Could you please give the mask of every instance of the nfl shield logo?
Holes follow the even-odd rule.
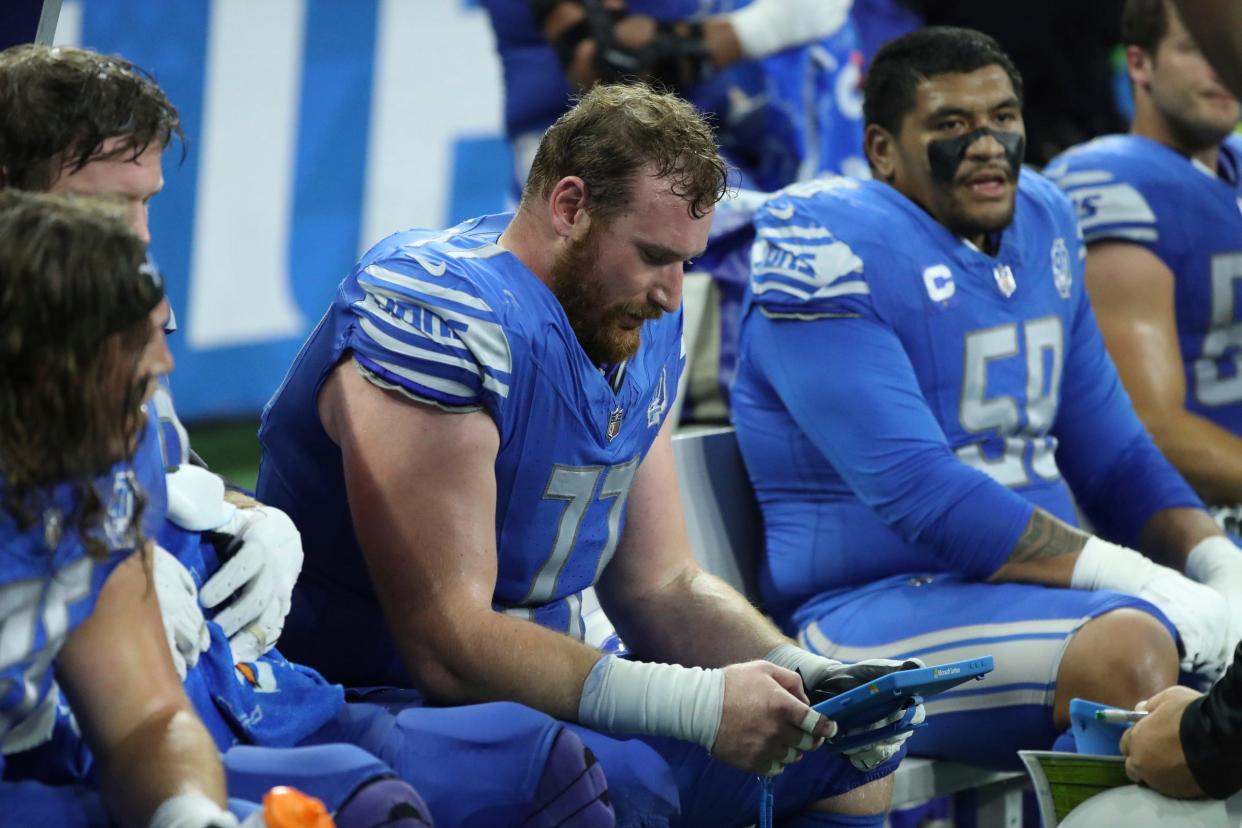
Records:
[[[620,431],[624,410],[618,406],[610,415],[606,432],[607,437],[610,441],[616,438]]]
[[[1062,238],[1058,238],[1054,241],[1051,251],[1051,261],[1055,286],[1060,296],[1065,299],[1069,299],[1071,295],[1072,283],[1069,255],[1065,242]]]
[[[998,288],[1007,299],[1012,296],[1016,289],[1016,280],[1009,266],[1002,264],[994,267],[994,277]]]

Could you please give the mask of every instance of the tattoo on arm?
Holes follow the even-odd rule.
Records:
[[[1067,525],[1041,509],[1036,508],[1006,563],[1020,563],[1056,557],[1080,552],[1089,536],[1084,533]]]

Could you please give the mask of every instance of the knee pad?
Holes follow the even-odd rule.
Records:
[[[610,800],[604,772],[593,754],[572,731],[562,730],[553,743],[528,816],[522,823],[523,828],[552,828],[556,826],[575,826],[579,828],[611,828],[615,823],[615,815]]]
[[[429,810],[415,790],[407,783],[395,777],[384,777],[366,783],[351,794],[334,815],[337,828],[411,828],[431,828],[433,823]]]

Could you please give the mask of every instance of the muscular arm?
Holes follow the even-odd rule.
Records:
[[[666,422],[636,475],[627,504],[627,523],[616,553],[598,585],[600,601],[624,641],[641,659],[707,667],[715,667],[763,657],[776,646],[788,640],[740,594],[720,579],[703,571],[692,556],[673,458],[670,421]]]
[[[1174,276],[1165,264],[1151,252],[1135,244],[1107,242],[1092,245],[1087,261],[1086,283],[1103,337],[1136,411],[1162,452],[1201,496],[1210,503],[1242,503],[1242,438],[1185,409],[1187,390],[1174,313]]]
[[[396,645],[417,686],[433,700],[456,704],[506,699],[520,702],[565,720],[577,720],[582,683],[600,654],[556,632],[494,611],[491,604],[497,576],[495,462],[500,436],[487,413],[447,413],[382,389],[361,376],[350,358],[337,366],[321,391],[318,410],[327,432],[341,449],[350,508],[360,545]]]
[[[103,792],[114,817],[123,825],[145,826],[161,802],[177,795],[195,793],[225,805],[225,782],[215,744],[191,708],[170,661],[154,589],[149,584],[139,555],[134,555],[117,567],[104,585],[92,615],[72,633],[57,658],[57,676],[83,730],[83,734],[99,762]]]

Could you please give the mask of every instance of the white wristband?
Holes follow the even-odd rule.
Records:
[[[606,732],[631,733],[666,736],[699,744],[710,750],[714,745],[723,710],[724,676],[722,670],[624,660],[611,655],[598,660],[584,682],[579,708],[579,721],[586,726]]]
[[[166,800],[157,809],[149,824],[149,828],[236,828],[239,824],[232,814],[222,809],[212,800],[204,795],[191,793],[179,795]]]
[[[1242,560],[1242,551],[1224,535],[1206,537],[1191,549],[1186,558],[1185,571],[1187,576],[1200,583],[1205,583],[1211,580],[1215,574],[1223,568],[1235,565]]]
[[[1071,577],[1071,586],[1076,589],[1092,590],[1109,589],[1137,596],[1153,575],[1158,565],[1136,551],[1104,540],[1095,536],[1090,536],[1080,553]]]
[[[751,4],[727,15],[744,55],[748,58],[762,58],[788,48],[821,39],[839,30],[848,18],[853,0],[755,0]]]
[[[833,668],[842,666],[842,662],[818,655],[791,644],[782,643],[769,652],[764,658],[768,662],[800,674],[806,687],[813,688],[830,675]]]

